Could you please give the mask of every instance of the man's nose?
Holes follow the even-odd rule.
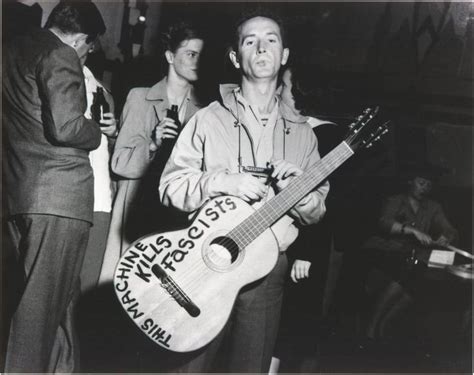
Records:
[[[257,53],[262,53],[266,52],[266,44],[262,41],[258,41],[257,44]]]

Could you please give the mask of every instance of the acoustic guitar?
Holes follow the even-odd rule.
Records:
[[[243,200],[232,196],[222,196],[211,199],[201,208],[190,226],[184,229],[171,232],[148,235],[134,242],[121,258],[117,266],[114,277],[114,288],[121,305],[140,330],[161,347],[178,352],[186,352],[198,349],[209,343],[223,328],[229,317],[238,292],[244,286],[267,275],[276,264],[279,252],[277,242],[272,231],[272,225],[324,180],[360,147],[369,147],[387,132],[387,123],[377,127],[374,120],[379,110],[369,108],[350,125],[346,139],[323,158],[310,170],[292,180],[288,186],[256,210]]]

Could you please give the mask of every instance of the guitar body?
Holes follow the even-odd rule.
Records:
[[[119,300],[126,312],[140,329],[157,344],[172,351],[185,352],[199,349],[211,341],[221,330],[227,322],[239,290],[244,286],[267,275],[276,264],[279,250],[276,239],[271,229],[272,225],[333,172],[336,168],[353,155],[355,148],[370,147],[387,132],[386,123],[376,129],[368,126],[379,110],[369,108],[350,125],[348,138],[303,174],[293,178],[289,185],[256,210],[239,198],[224,196],[213,199],[203,206],[190,227],[174,232],[152,234],[135,241],[121,258],[115,272],[114,287]]]
[[[266,230],[243,249],[239,244],[239,240],[227,236],[231,230],[256,211],[251,206],[239,198],[227,196],[223,196],[211,200],[201,208],[192,225],[185,229],[173,232],[152,234],[135,241],[121,258],[115,272],[114,287],[119,300],[127,313],[135,323],[148,337],[161,346],[172,351],[183,352],[195,350],[207,344],[221,331],[229,317],[238,292],[244,286],[267,275],[276,264],[279,252],[276,239],[270,228]]]

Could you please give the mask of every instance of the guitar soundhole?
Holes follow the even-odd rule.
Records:
[[[217,271],[223,272],[227,271],[240,263],[239,258],[241,260],[239,248],[235,241],[228,237],[220,235],[214,238],[204,246],[203,256],[206,263],[209,267]]]
[[[216,253],[221,257],[232,263],[236,260],[238,255],[239,249],[236,243],[232,239],[225,237],[221,236],[216,238],[211,242],[211,246],[215,248]],[[216,244],[218,246],[212,246]]]

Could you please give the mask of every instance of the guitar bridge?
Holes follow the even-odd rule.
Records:
[[[171,276],[167,274],[165,270],[158,265],[154,264],[151,269],[153,273],[160,281],[163,288],[172,296],[174,300],[188,312],[191,317],[195,317],[199,316],[201,311],[197,306],[187,295],[176,283]]]

